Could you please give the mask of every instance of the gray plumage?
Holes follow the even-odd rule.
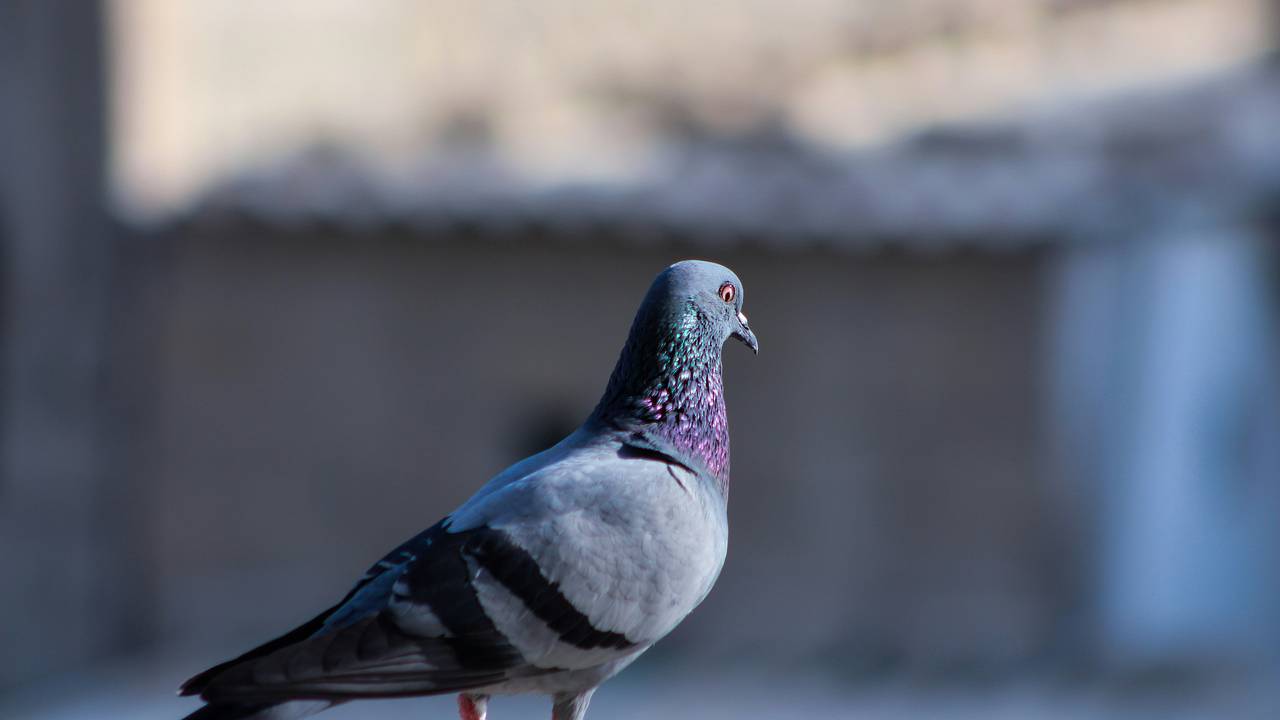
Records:
[[[669,267],[657,277],[644,300],[601,402],[583,425],[560,443],[501,472],[448,517],[380,559],[338,604],[293,631],[190,679],[180,692],[206,700],[187,720],[297,719],[353,699],[458,693],[463,720],[484,719],[489,695],[534,692],[552,695],[554,720],[582,720],[593,691],[675,627],[709,592],[723,564],[727,546],[728,439],[720,367],[721,346],[734,335],[756,350],[756,340],[742,315],[742,283],[726,267],[688,260]]]

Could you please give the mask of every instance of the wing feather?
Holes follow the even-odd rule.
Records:
[[[192,678],[182,687],[182,694],[199,694],[208,700],[260,701],[304,697],[330,698],[379,697],[454,692],[493,684],[511,678],[548,672],[530,665],[488,617],[478,599],[466,553],[474,534],[451,534],[440,523],[406,543],[374,566],[343,601],[291,632]]]

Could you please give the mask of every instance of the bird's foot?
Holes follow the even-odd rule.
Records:
[[[486,720],[488,697],[487,695],[476,695],[463,693],[458,696],[459,713],[462,720]]]

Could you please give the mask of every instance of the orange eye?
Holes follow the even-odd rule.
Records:
[[[736,289],[734,285],[726,282],[719,289],[718,295],[725,303],[732,303],[736,296]]]

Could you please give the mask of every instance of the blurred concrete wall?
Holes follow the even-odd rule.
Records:
[[[213,660],[326,606],[374,556],[445,512],[506,463],[555,441],[588,411],[602,386],[639,297],[655,271],[678,257],[711,255],[741,272],[765,354],[727,357],[734,440],[733,550],[720,587],[666,650],[796,660],[825,655],[856,671],[910,664],[1001,663],[1068,646],[1122,658],[1215,660],[1239,646],[1273,648],[1280,616],[1273,509],[1280,489],[1276,364],[1275,230],[1254,226],[1276,203],[1275,62],[1157,103],[1118,101],[1119,119],[1090,110],[1031,131],[1032,142],[963,144],[916,187],[887,164],[863,185],[833,185],[845,174],[780,173],[776,186],[736,182],[777,172],[781,156],[717,167],[732,181],[685,204],[684,167],[666,188],[677,202],[636,220],[660,234],[700,201],[710,222],[674,226],[691,244],[651,245],[647,234],[594,243],[595,205],[568,217],[574,237],[552,228],[484,242],[393,229],[442,193],[438,185],[388,187],[403,215],[321,176],[319,201],[289,184],[244,192],[266,219],[335,211],[345,229],[207,223],[215,202],[158,238],[136,233],[122,263],[102,198],[106,155],[99,4],[20,1],[0,4],[0,413],[0,618],[0,685],[73,666],[140,643],[187,646]],[[193,82],[125,42],[123,66],[174,89],[158,127],[144,123],[148,95],[115,94],[116,125],[161,161],[181,145],[233,175],[268,157],[259,120],[235,102],[215,103],[228,124],[185,135],[211,115],[182,93],[244,89],[218,35],[182,4],[146,0],[112,6],[154,11],[199,35],[215,83]],[[1201,31],[1203,71],[1271,45],[1250,1],[1086,4],[1060,13],[1074,49],[1107,66],[1092,43],[1104,29],[1123,28],[1104,41],[1165,78],[1162,57],[1189,58],[1179,33],[1164,33],[1164,57],[1130,38],[1158,32],[1149,10]],[[954,33],[928,31],[881,80],[839,71],[818,88],[865,107],[846,87],[889,87],[917,106],[885,127],[939,119],[931,83],[968,55],[967,72],[1030,67],[987,45],[982,21],[959,55]],[[569,147],[600,163],[577,123],[542,117],[564,131],[557,146],[520,104],[495,115],[536,156],[558,168]],[[345,93],[369,90],[361,70],[348,67],[334,101],[353,116],[426,128],[413,113],[380,115]],[[894,224],[849,229],[839,211],[879,197]],[[810,208],[839,221],[826,236],[782,199],[835,193]],[[737,246],[743,204],[756,204],[771,231]],[[965,232],[1016,252],[938,251]],[[276,106],[297,76],[264,74],[263,106]],[[272,131],[286,147],[316,140],[293,120]],[[549,196],[530,193],[494,218],[500,226]],[[1046,36],[1023,22],[1014,45],[1038,53]],[[158,173],[148,191],[192,190],[180,176]],[[184,46],[162,21],[155,37],[181,57]],[[851,111],[821,103],[841,132]],[[378,87],[398,103],[400,82],[386,74]],[[555,94],[534,96],[531,106],[566,109]],[[310,69],[304,37],[289,61]],[[948,81],[949,97],[965,100],[972,88]],[[899,70],[926,83],[905,94]],[[389,155],[412,164],[413,154],[393,142]],[[123,182],[136,171],[122,142]],[[1021,193],[983,193],[990,180]],[[720,101],[690,93],[691,108]],[[933,224],[908,221],[941,208]],[[1028,74],[1017,86],[1045,90]],[[478,177],[486,192],[502,177]]]
[[[129,446],[138,487],[133,513],[146,535],[142,563],[155,586],[156,636],[168,643],[197,644],[210,658],[321,609],[382,552],[443,515],[503,466],[558,439],[591,411],[620,348],[636,305],[655,272],[679,257],[708,254],[681,247],[619,249],[529,241],[512,246],[444,238],[278,232],[234,226],[183,232],[165,240],[173,255],[135,297],[130,316],[153,324],[126,381],[148,406]],[[1043,645],[1051,631],[1042,501],[1037,483],[1035,387],[1041,260],[1036,252],[939,260],[736,250],[711,256],[734,267],[747,285],[747,308],[764,346],[758,359],[729,346],[725,367],[733,437],[732,550],[721,585],[666,649],[712,653],[738,651],[799,659],[827,651],[861,667],[905,660],[989,662],[1025,656]]]

